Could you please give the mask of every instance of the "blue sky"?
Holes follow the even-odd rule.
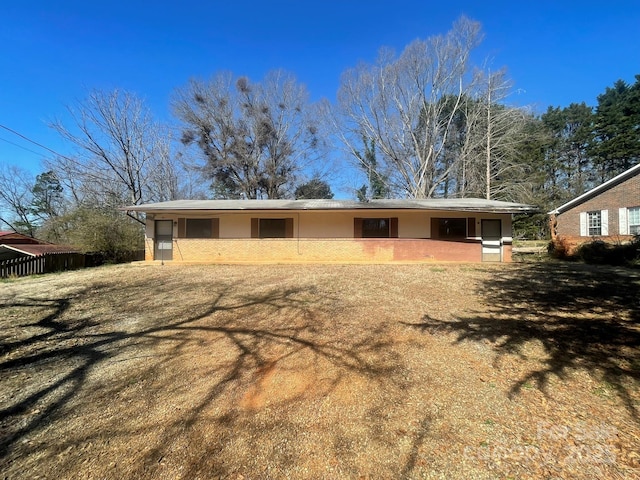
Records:
[[[45,124],[56,116],[64,119],[65,106],[83,98],[88,90],[121,88],[135,92],[146,100],[158,120],[170,120],[169,101],[173,89],[184,85],[191,76],[207,78],[223,69],[258,80],[270,69],[282,68],[292,72],[306,85],[313,99],[334,99],[341,73],[361,60],[372,61],[382,45],[400,50],[414,39],[445,33],[462,13],[482,23],[485,39],[475,54],[477,60],[489,59],[493,70],[506,66],[518,92],[512,97],[517,104],[530,106],[541,113],[550,105],[563,106],[582,101],[595,106],[597,96],[619,79],[632,83],[636,74],[640,74],[640,2],[632,0],[602,2],[588,1],[430,1],[422,0],[367,1],[327,0],[320,2],[273,0],[268,2],[244,1],[108,1],[36,0],[28,2],[4,2],[0,9],[0,123],[62,154],[70,151]],[[38,173],[48,152],[0,127],[0,164],[16,164]]]

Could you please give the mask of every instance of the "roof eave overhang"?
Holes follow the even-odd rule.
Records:
[[[19,253],[24,255],[34,257],[38,255],[25,251],[7,244],[0,244],[0,248],[2,248]]]
[[[181,208],[169,207],[171,208],[135,206],[137,207],[125,207],[121,210],[141,212],[148,214],[167,213],[177,214],[188,211],[190,212],[225,213],[242,212],[246,213],[257,212],[263,213],[268,212],[332,212],[393,211],[442,211],[476,213],[513,214],[531,214],[539,212],[539,209],[531,207],[501,208],[488,208],[467,206],[453,207],[438,206],[422,207],[393,207],[395,208],[381,206],[356,208],[352,207],[336,208],[279,208],[275,207],[257,208],[215,208],[187,207]]]

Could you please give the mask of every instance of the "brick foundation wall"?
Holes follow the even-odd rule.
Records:
[[[508,263],[512,262],[512,245],[508,244],[510,245],[504,245],[503,248],[503,257],[502,261]]]
[[[426,239],[232,239],[173,239],[173,262],[229,263],[359,263],[428,262],[436,261],[451,262],[481,262],[481,242],[457,242]],[[146,260],[153,260],[153,241],[147,238],[146,247]],[[503,252],[503,261],[511,261],[511,245],[505,245]]]
[[[145,261],[150,261],[154,260],[154,242],[152,238],[145,237]]]

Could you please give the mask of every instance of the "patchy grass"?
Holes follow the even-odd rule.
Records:
[[[3,282],[0,291],[0,469],[6,478],[549,478],[637,478],[640,465],[640,384],[639,271],[579,265],[548,264],[479,266],[231,266],[121,265]]]

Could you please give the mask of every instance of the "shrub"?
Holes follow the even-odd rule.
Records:
[[[586,263],[593,264],[607,264],[614,260],[614,256],[611,251],[613,246],[601,240],[595,240],[590,242],[580,245],[575,254],[578,258]]]
[[[80,207],[45,224],[41,232],[42,238],[55,242],[73,246],[84,253],[90,253],[95,264],[108,263],[117,263],[131,258],[144,248],[144,234],[142,225],[128,217],[121,212],[105,208],[94,208]]]
[[[571,245],[565,238],[561,237],[556,237],[550,241],[547,250],[550,256],[557,259],[566,260],[573,260],[572,249]]]
[[[613,265],[617,266],[637,264],[640,257],[640,240],[636,236],[632,242],[613,244],[597,240],[583,244],[576,251],[575,256],[586,263],[592,264]]]
[[[631,242],[623,243],[608,243],[601,240],[595,240],[584,243],[576,247],[563,237],[558,237],[552,240],[548,246],[548,252],[550,256],[557,259],[569,261],[581,261],[590,264],[610,265],[619,266],[636,266],[640,265],[640,237],[636,236]]]

